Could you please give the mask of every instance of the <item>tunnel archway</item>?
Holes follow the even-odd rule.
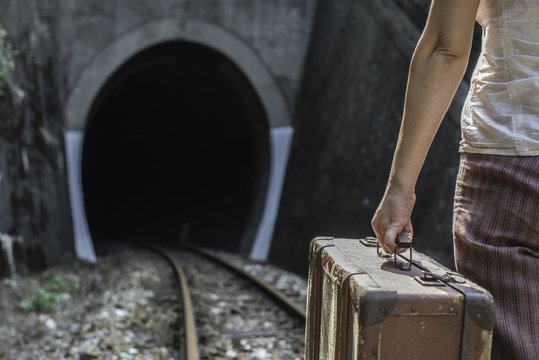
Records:
[[[238,251],[252,241],[262,211],[269,167],[269,127],[264,108],[255,90],[239,68],[223,54],[204,45],[183,41],[169,41],[148,48],[134,55],[111,76],[95,98],[87,118],[82,156],[82,184],[87,221],[93,241],[106,240],[157,242],[178,242],[182,234],[192,243]]]

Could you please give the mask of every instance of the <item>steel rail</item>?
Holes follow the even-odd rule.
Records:
[[[149,245],[150,248],[164,257],[171,265],[173,267],[178,279],[181,288],[185,330],[185,350],[186,360],[200,360],[200,357],[196,327],[195,317],[188,285],[186,279],[185,275],[180,265],[175,257],[165,249],[159,246],[153,245]]]
[[[292,316],[300,320],[305,321],[306,317],[306,310],[304,308],[293,301],[283,293],[265,281],[248,272],[241,267],[208,251],[188,244],[182,244],[181,246],[187,249],[222,265],[249,280],[267,294]]]

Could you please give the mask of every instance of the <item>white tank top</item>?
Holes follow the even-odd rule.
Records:
[[[477,20],[483,28],[483,37],[482,50],[471,81],[470,90],[463,109],[461,121],[462,137],[460,151],[465,152],[524,156],[539,155],[539,0],[481,0],[477,16]]]

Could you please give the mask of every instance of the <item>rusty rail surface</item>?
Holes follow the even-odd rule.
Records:
[[[177,260],[173,255],[163,248],[155,245],[150,245],[151,249],[166,258],[173,268],[176,274],[181,288],[183,308],[185,332],[185,350],[186,360],[199,360],[200,358],[194,311],[191,300],[189,289],[185,275],[180,265]]]
[[[306,310],[304,308],[293,301],[283,293],[265,281],[244,270],[243,268],[206,250],[187,244],[182,244],[183,247],[190,251],[194,252],[206,258],[222,265],[250,281],[273,299],[276,303],[293,317],[302,321],[305,321],[306,317]]]

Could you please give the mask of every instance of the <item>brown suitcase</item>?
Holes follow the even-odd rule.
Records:
[[[308,288],[305,359],[312,360],[349,359],[435,359],[490,359],[494,313],[494,303],[491,295],[484,289],[444,267],[430,258],[417,252],[413,252],[413,262],[408,272],[395,267],[395,259],[392,255],[385,257],[377,255],[376,239],[372,238],[357,240],[318,237],[311,242]],[[396,259],[400,268],[410,260],[413,251],[398,255]]]

